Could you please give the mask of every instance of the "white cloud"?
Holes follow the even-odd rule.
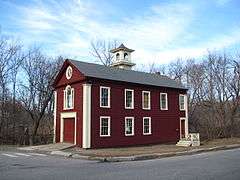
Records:
[[[89,55],[89,45],[92,39],[117,39],[136,51],[133,55],[133,60],[137,63],[142,64],[151,62],[162,63],[166,63],[178,57],[198,57],[206,53],[207,49],[221,48],[232,45],[240,40],[240,34],[237,28],[227,35],[217,35],[211,39],[205,40],[201,43],[197,43],[193,46],[181,46],[180,42],[184,42],[195,37],[189,29],[195,19],[197,7],[189,3],[164,3],[147,8],[145,12],[123,18],[119,21],[104,22],[101,18],[114,12],[112,9],[101,9],[97,8],[98,4],[96,3],[77,0],[67,1],[62,1],[52,0],[50,1],[38,1],[38,3],[24,7],[20,6],[18,9],[22,16],[17,21],[23,32],[22,36],[29,41],[42,42],[47,47],[51,46],[48,51],[54,54],[65,54],[72,58],[76,58],[85,57],[84,60],[88,59],[92,59]],[[34,35],[34,39],[29,39],[32,35]]]

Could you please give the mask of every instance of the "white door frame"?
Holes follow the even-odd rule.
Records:
[[[187,123],[186,119],[188,118],[184,117],[181,117],[180,120],[180,140],[182,137],[182,132],[181,121],[184,120],[185,124],[184,122],[185,126],[184,129],[185,127],[185,137],[186,139],[187,135],[188,132],[186,127]]]
[[[60,132],[60,142],[63,142],[64,138],[64,118],[74,118],[75,123],[73,124],[75,125],[74,130],[74,143],[76,146],[77,131],[77,113],[75,112],[64,112],[62,113],[61,114]]]

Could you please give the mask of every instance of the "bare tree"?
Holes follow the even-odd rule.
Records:
[[[50,102],[53,97],[53,91],[52,84],[56,74],[59,68],[59,60],[57,63],[52,59],[50,59],[42,54],[39,49],[36,48],[29,51],[25,59],[22,67],[26,75],[26,83],[22,84],[21,89],[22,87],[21,96],[21,101],[24,105],[26,112],[28,112],[31,122],[29,126],[31,135],[30,144],[33,144],[38,131],[39,126],[41,122],[46,116],[48,107],[51,108]]]
[[[178,81],[178,82],[182,82],[184,74],[184,64],[183,59],[177,59],[177,60],[169,64],[168,68],[168,72],[169,76]]]
[[[21,58],[19,55],[21,51],[21,45],[13,40],[12,39],[8,39],[4,38],[0,33],[0,108],[0,136],[5,136],[2,132],[3,128],[5,128],[5,132],[8,133],[8,128],[10,117],[9,119],[10,114],[7,110],[7,103],[10,98],[10,91],[8,86],[10,82],[12,76],[11,76],[14,69],[15,67],[16,69],[17,64],[20,64]]]
[[[116,40],[110,41],[100,40],[96,40],[98,41],[92,41],[91,44],[91,50],[90,52],[93,57],[97,58],[97,62],[98,61],[102,64],[106,66],[110,66],[112,64],[113,60],[113,54],[109,51],[112,49],[117,47],[117,42]]]

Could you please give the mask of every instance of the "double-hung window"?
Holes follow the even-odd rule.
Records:
[[[125,89],[125,109],[134,109],[134,90],[129,89]]]
[[[163,110],[168,110],[168,102],[167,93],[160,93],[160,109]]]
[[[110,108],[110,87],[105,87],[101,86],[100,89],[100,107],[106,108]]]
[[[65,89],[64,92],[64,109],[73,109],[74,105],[74,90],[75,89],[71,88],[72,87],[68,85]]]
[[[151,117],[143,117],[143,135],[150,135],[151,133]]]
[[[184,95],[180,94],[179,97],[179,106],[180,110],[186,110],[186,95]]]
[[[125,136],[133,136],[134,134],[134,117],[125,117]]]
[[[105,137],[110,136],[110,117],[108,116],[101,116],[100,119],[100,137]]]
[[[150,91],[142,91],[142,108],[148,110],[152,109],[151,108],[151,102]]]

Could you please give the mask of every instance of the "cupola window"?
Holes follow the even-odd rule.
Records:
[[[124,60],[128,60],[128,53],[124,53]]]
[[[118,62],[120,58],[120,54],[118,52],[116,55],[116,59]]]

